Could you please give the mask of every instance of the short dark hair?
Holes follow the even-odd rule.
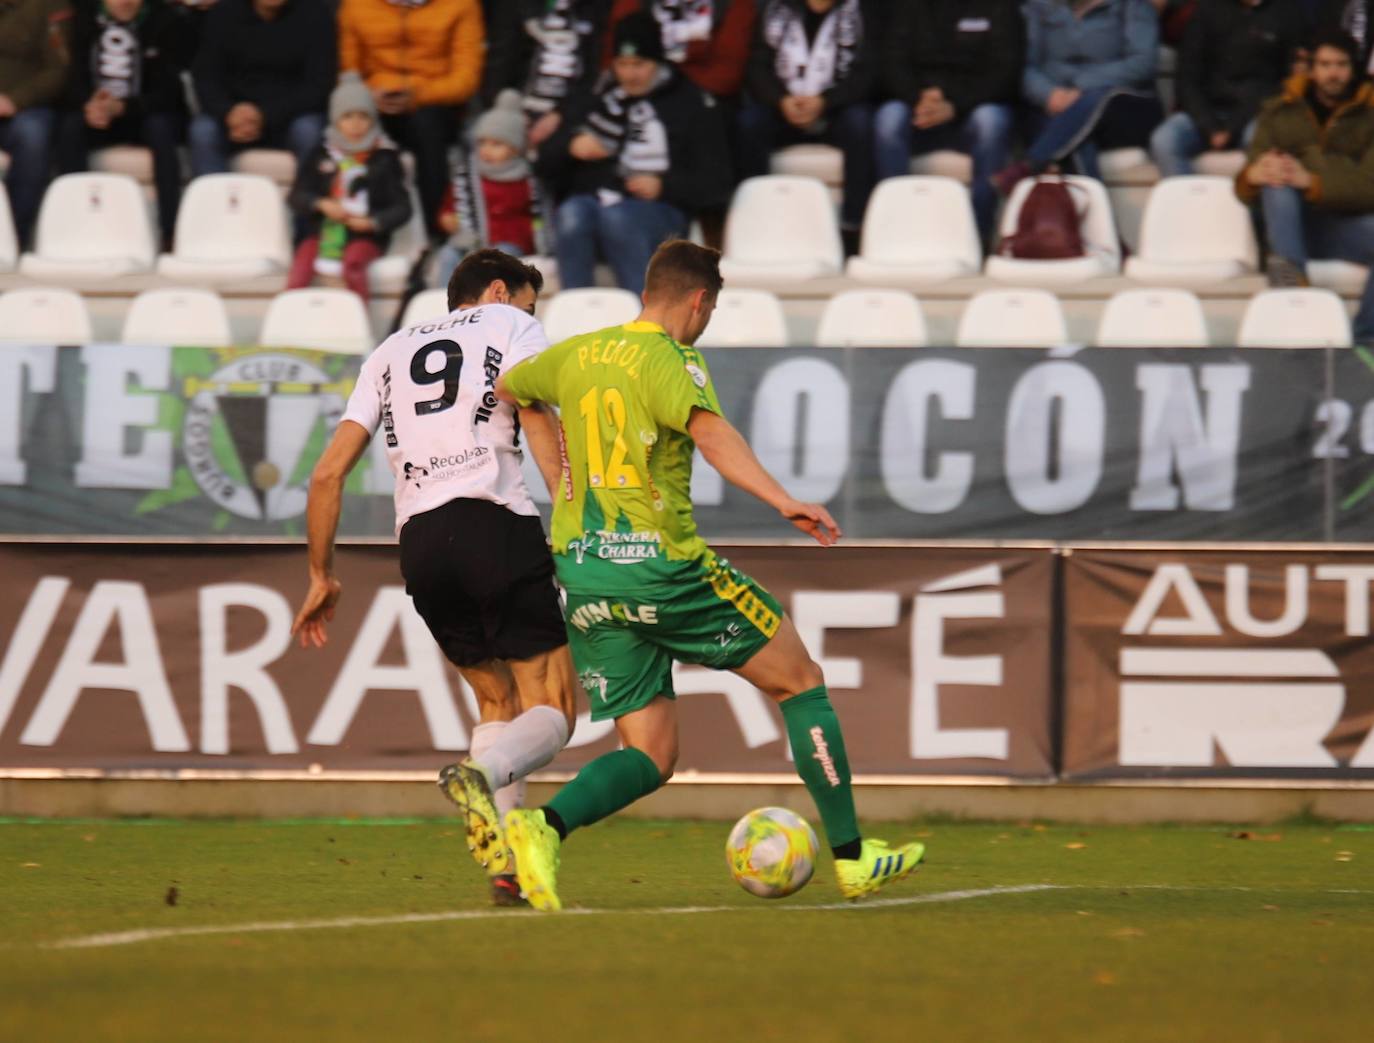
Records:
[[[682,298],[704,288],[712,298],[718,294],[723,283],[719,268],[721,252],[681,239],[672,239],[664,242],[657,248],[647,267],[644,293],[646,301],[657,298]]]
[[[1314,58],[1318,49],[1324,47],[1341,50],[1349,57],[1352,67],[1359,71],[1360,61],[1360,47],[1352,36],[1341,28],[1330,27],[1317,32],[1313,37],[1310,52]]]
[[[453,271],[447,290],[447,303],[450,311],[475,302],[495,280],[504,281],[509,292],[513,294],[527,286],[532,286],[537,294],[543,289],[543,276],[538,269],[503,251],[493,248],[483,248],[468,254]]]

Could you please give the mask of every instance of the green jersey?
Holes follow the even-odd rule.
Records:
[[[565,340],[507,372],[505,386],[524,406],[536,400],[558,406],[562,417],[563,477],[553,505],[552,542],[560,581],[569,591],[592,592],[643,590],[698,575],[714,556],[696,530],[689,496],[694,443],[686,431],[693,408],[722,412],[705,363],[697,350],[677,343],[656,323],[634,322]]]

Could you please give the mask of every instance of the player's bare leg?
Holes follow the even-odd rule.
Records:
[[[815,802],[834,856],[838,883],[846,898],[859,898],[909,874],[924,857],[924,845],[914,842],[892,850],[883,841],[861,837],[854,804],[849,767],[841,728],[826,691],[822,670],[811,658],[789,617],[784,616],[776,634],[761,650],[735,672],[777,701],[783,714],[798,773]]]
[[[541,809],[512,811],[504,819],[508,838],[514,852],[521,892],[535,908],[552,911],[562,908],[557,892],[557,876],[561,843],[571,830],[600,821],[660,787],[672,775],[678,755],[678,728],[675,703],[660,695],[642,708],[615,719],[624,748],[599,757],[588,764]]]

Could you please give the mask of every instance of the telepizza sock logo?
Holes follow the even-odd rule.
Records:
[[[813,759],[818,761],[828,782],[833,789],[841,786],[841,781],[837,772],[821,727],[817,725],[810,729],[809,734],[813,744]]]

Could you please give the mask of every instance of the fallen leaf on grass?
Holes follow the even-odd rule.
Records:
[[[1095,973],[1093,979],[1094,983],[1100,986],[1113,986],[1117,984],[1117,980],[1116,975],[1112,972],[1104,970],[1100,970]]]
[[[85,842],[93,842],[96,838],[96,834],[85,834],[80,838]]]
[[[1333,921],[1327,920],[1314,920],[1310,922],[1314,926],[1320,926],[1324,927],[1333,925]]]
[[[177,886],[170,886],[167,891],[164,897],[165,904],[170,907],[174,907],[177,905],[179,894]]]
[[[41,863],[31,862],[27,862],[22,864],[22,868],[37,868],[41,867]]]
[[[1266,911],[1279,911],[1280,907],[1276,905],[1268,904],[1262,906],[1262,909]]]
[[[1354,854],[1348,851],[1340,851],[1335,855],[1335,860],[1339,862],[1349,862],[1353,860]]]
[[[1111,937],[1124,939],[1129,938],[1143,937],[1145,934],[1144,930],[1132,927],[1127,927],[1111,932]]]
[[[1081,910],[1076,911],[1076,915],[1085,917],[1089,917],[1095,915],[1092,911]]]
[[[1282,834],[1277,833],[1265,834],[1254,833],[1247,831],[1240,831],[1230,835],[1233,839],[1258,841],[1265,842],[1278,842],[1282,840]]]
[[[337,859],[337,863],[347,866],[352,864],[349,860],[341,857]]]
[[[1081,842],[1072,842],[1065,845],[1065,848],[1071,850],[1077,850],[1084,849],[1088,846]]]

